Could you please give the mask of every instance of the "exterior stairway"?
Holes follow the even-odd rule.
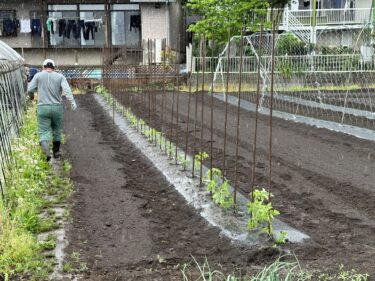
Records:
[[[292,32],[295,36],[301,40],[306,43],[310,43],[311,42],[311,38],[312,30],[311,26],[303,25],[297,17],[293,15],[294,14],[290,11],[286,11],[284,15],[286,24],[287,23],[286,28],[287,26],[287,31]]]

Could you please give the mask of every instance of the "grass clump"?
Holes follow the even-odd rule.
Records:
[[[46,238],[45,240],[39,242],[40,247],[44,250],[51,250],[55,248],[56,246],[56,236],[52,234],[49,234]]]
[[[182,281],[196,281],[200,280],[205,281],[287,281],[363,281],[367,281],[369,276],[368,274],[359,273],[356,269],[349,270],[345,269],[343,265],[339,266],[337,273],[331,273],[311,272],[303,270],[295,256],[292,256],[292,261],[285,261],[283,260],[289,256],[284,256],[277,259],[271,264],[265,267],[260,271],[254,274],[250,274],[246,273],[242,275],[238,273],[233,273],[227,274],[219,270],[213,269],[208,262],[206,258],[201,264],[193,257],[193,264],[184,264],[181,268]]]
[[[88,271],[88,268],[86,263],[81,260],[81,255],[79,252],[73,251],[67,258],[67,259],[63,264],[62,268],[62,272],[66,273],[79,274]]]
[[[46,280],[51,269],[51,264],[43,259],[43,251],[54,247],[54,243],[51,239],[45,243],[38,243],[36,236],[39,233],[53,229],[58,226],[54,219],[54,212],[49,212],[47,207],[51,205],[48,196],[57,196],[62,192],[65,199],[71,188],[70,182],[61,180],[51,185],[52,172],[50,165],[44,161],[44,157],[39,147],[37,133],[37,126],[35,112],[35,107],[30,107],[24,115],[23,125],[18,136],[12,143],[12,163],[9,170],[5,171],[6,183],[3,188],[4,196],[0,201],[0,280]]]
[[[17,221],[13,220],[3,211],[0,216],[0,276],[5,280],[12,280],[10,278],[16,274],[20,274],[23,276],[29,276],[29,278],[33,280],[32,276],[37,277],[46,277],[47,271],[40,269],[44,267],[44,263],[41,258],[41,249],[38,244],[35,237],[30,233],[19,227]]]
[[[21,129],[19,137],[13,142],[12,150],[13,166],[6,174],[7,181],[4,190],[4,201],[3,210],[9,213],[10,217],[14,220],[17,226],[32,233],[37,233],[41,223],[41,220],[38,215],[45,206],[44,196],[49,187],[49,175],[51,171],[49,165],[44,161],[44,157],[38,146],[38,141],[34,108],[30,108],[24,118],[24,124]]]
[[[247,281],[283,281],[306,280],[304,279],[292,279],[300,275],[301,270],[297,262],[290,262],[282,261],[278,259],[273,263],[254,275],[246,274],[242,275],[234,273],[228,274],[223,273],[221,270],[214,270],[212,267],[211,268],[206,258],[203,263],[204,264],[199,264],[193,256],[194,265],[192,266],[186,264],[182,267],[181,271],[182,277],[184,281],[202,280],[206,281],[210,281],[214,280],[219,281],[238,281],[242,280]]]

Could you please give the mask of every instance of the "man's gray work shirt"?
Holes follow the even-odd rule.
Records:
[[[43,71],[36,74],[33,78],[28,87],[27,93],[30,93],[38,89],[38,105],[43,105],[60,104],[62,103],[61,90],[64,92],[67,98],[70,102],[74,101],[73,95],[70,87],[66,79],[62,74],[53,71],[51,72],[47,71]]]

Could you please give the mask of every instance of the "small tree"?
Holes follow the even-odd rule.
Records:
[[[188,0],[186,7],[190,13],[201,15],[202,19],[189,27],[189,31],[199,34],[204,34],[206,39],[213,39],[218,42],[222,43],[227,41],[228,30],[230,30],[233,35],[239,34],[242,27],[245,27],[249,30],[256,31],[260,22],[265,22],[267,10],[271,6],[271,2],[262,0]]]
[[[285,35],[280,37],[277,42],[276,49],[276,55],[305,55],[308,53],[308,49],[305,43],[300,40],[290,33],[288,33]]]

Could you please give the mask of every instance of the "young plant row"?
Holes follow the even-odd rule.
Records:
[[[255,189],[250,195],[251,200],[246,204],[247,210],[247,227],[249,231],[255,230],[261,227],[261,233],[266,233],[271,238],[273,238],[272,220],[281,213],[272,207],[272,203],[268,201],[268,192],[264,189]],[[233,195],[229,190],[229,181],[223,175],[221,170],[217,168],[211,168],[213,169],[208,169],[203,178],[203,182],[205,183],[208,192],[210,192],[213,202],[223,209],[236,208]],[[202,161],[210,156],[206,152],[202,152],[194,156],[195,167],[200,167]],[[279,236],[274,240],[278,244],[286,243],[286,232],[281,231]]]
[[[171,158],[175,158],[177,163],[180,164],[186,171],[190,165],[195,173],[199,171],[204,160],[210,156],[205,152],[200,152],[193,156],[194,165],[187,160],[183,154],[179,154],[175,145],[165,137],[163,133],[151,127],[142,119],[138,119],[136,115],[128,108],[126,108],[116,100],[104,86],[98,86],[95,91],[105,98],[108,104],[125,117],[133,128],[139,131],[145,136],[148,141],[157,145]],[[268,201],[268,192],[264,189],[255,189],[250,196],[251,200],[246,204],[248,217],[247,227],[249,231],[261,228],[261,233],[266,233],[269,237],[273,239],[273,235],[272,222],[276,216],[281,213],[272,207],[272,203]],[[229,188],[229,181],[223,175],[222,171],[217,168],[213,168],[207,170],[203,176],[202,180],[214,203],[224,210],[236,208],[233,195]],[[286,232],[281,232],[279,237],[274,240],[277,244],[286,242]]]
[[[71,190],[71,184],[65,177],[55,175],[51,170],[50,166],[46,163],[38,144],[37,129],[35,111],[35,107],[30,107],[24,116],[24,121],[19,136],[12,142],[12,165],[5,172],[7,180],[4,187],[4,196],[0,202],[0,280],[46,280],[52,269],[53,260],[47,260],[45,251],[54,248],[56,237],[49,235],[45,241],[38,242],[37,234],[57,228],[59,219],[50,207],[65,200]]]

